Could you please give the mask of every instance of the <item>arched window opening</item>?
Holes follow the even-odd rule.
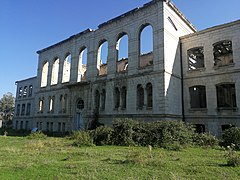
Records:
[[[122,86],[121,93],[122,107],[122,109],[126,109],[127,101],[127,88],[124,86],[123,88]]]
[[[80,51],[79,57],[78,68],[78,73],[77,82],[81,82],[82,80],[86,80],[86,76],[87,64],[87,48],[84,48],[84,49]]]
[[[25,104],[22,104],[21,114],[22,116],[25,115]]]
[[[205,108],[207,107],[206,98],[206,90],[205,86],[193,86],[189,88],[190,98],[190,107],[193,108]]]
[[[29,95],[27,96],[31,97],[32,95],[33,90],[33,86],[31,84],[29,87]]]
[[[17,108],[16,116],[19,116],[20,114],[20,103],[19,105],[18,103]]]
[[[138,109],[142,109],[144,105],[144,89],[140,83],[138,86],[137,84],[137,107]]]
[[[29,117],[31,109],[31,104],[29,103],[27,104],[26,115],[28,115]]]
[[[77,109],[80,110],[84,109],[84,101],[81,99],[79,99],[77,103]]]
[[[139,53],[140,59],[140,67],[145,67],[153,64],[153,29],[151,25],[147,25],[143,26],[140,32],[139,38],[140,46],[139,48],[140,54]]]
[[[198,47],[190,49],[187,51],[188,57],[188,66],[189,70],[193,70],[201,68],[205,67],[204,66],[204,52],[203,47]]]
[[[28,88],[29,87],[25,86],[23,92],[23,97],[27,97]]]
[[[22,90],[23,92],[22,87],[20,87],[18,93],[18,98],[21,98],[22,96]]]
[[[56,58],[53,63],[52,70],[51,85],[56,85],[58,82],[59,66],[59,58]]]
[[[127,65],[128,63],[128,35],[126,33],[122,33],[116,44],[117,56],[118,60],[117,58],[117,72],[126,71],[127,69],[126,63]]]
[[[120,104],[120,92],[118,87],[116,87],[114,91],[114,106],[116,109],[119,108]]]
[[[43,107],[44,103],[43,99],[39,99],[39,112],[43,112]]]
[[[233,63],[233,55],[232,46],[232,42],[227,40],[223,40],[225,41],[218,42],[214,44],[213,45],[214,64],[214,66],[222,66],[227,65]]]
[[[100,76],[102,75],[106,75],[107,73],[107,66],[108,50],[108,43],[105,39],[100,45],[98,49],[98,61],[97,65],[98,65],[99,74]]]
[[[54,110],[54,97],[49,97],[49,112],[53,112]]]
[[[230,84],[220,84],[216,85],[217,95],[217,104],[218,108],[233,108],[237,107],[236,101],[236,97],[235,84],[234,84],[228,83]]]
[[[152,99],[153,93],[152,85],[153,84],[149,83],[146,85],[147,99],[147,108],[152,108],[153,106],[153,97]]]
[[[67,101],[67,94],[63,95],[61,95],[60,98],[60,102],[61,108],[60,106],[61,110],[60,108],[60,113],[66,113]]]
[[[48,72],[49,63],[47,61],[43,66],[42,70],[41,81],[41,87],[46,87],[47,86]]]
[[[62,83],[65,83],[70,81],[70,77],[71,65],[71,55],[72,54],[68,53],[65,58],[63,68],[63,72]]]
[[[95,108],[98,112],[100,105],[100,94],[98,90],[96,90],[95,93]]]
[[[103,89],[101,95],[101,110],[105,110],[105,103],[106,97],[106,93],[105,89]]]

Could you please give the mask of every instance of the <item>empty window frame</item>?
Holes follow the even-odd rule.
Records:
[[[18,103],[17,108],[16,116],[19,116],[20,114],[20,103],[19,105]]]
[[[51,85],[56,85],[58,82],[59,66],[60,60],[58,59],[60,58],[55,58],[52,66],[52,70],[51,81]]]
[[[25,104],[22,104],[21,113],[22,116],[25,115]]]
[[[69,53],[68,52],[64,60],[63,69],[62,83],[65,83],[70,81],[71,67],[71,54]]]
[[[120,92],[118,87],[116,87],[114,91],[114,106],[116,109],[120,107]]]
[[[151,25],[149,24],[144,24],[140,30],[139,39],[139,62],[140,60],[139,65],[141,67],[145,67],[153,64],[153,29]]]
[[[29,103],[27,104],[26,115],[28,115],[29,117],[31,109],[31,104]]]
[[[191,49],[190,48],[187,52],[188,58],[188,68],[189,70],[193,70],[201,68],[204,68],[204,51],[203,47],[196,47]]]
[[[217,95],[217,104],[218,108],[232,108],[237,107],[236,100],[235,84],[229,83],[231,84],[220,84],[216,85]]]
[[[221,125],[222,132],[236,126],[229,124],[223,124],[225,125]]]
[[[138,109],[142,109],[144,105],[144,89],[140,83],[138,86],[137,84],[137,107]]]
[[[99,47],[98,48],[97,66],[98,71],[99,69],[99,74],[100,76],[108,74],[107,73],[107,67],[108,51],[108,42],[106,40],[102,40],[100,43]]]
[[[48,77],[48,73],[49,63],[47,62],[45,62],[42,68],[41,81],[41,87],[46,87],[47,85]]]
[[[153,94],[153,91],[151,82],[150,84],[149,82],[146,86],[147,100],[147,108],[152,108],[153,106],[153,96],[152,98]]]
[[[50,125],[50,131],[53,132],[53,122],[51,122]]]
[[[49,112],[54,112],[54,103],[55,97],[53,96],[54,97],[49,97]]]
[[[121,109],[126,109],[127,103],[127,89],[124,85],[121,89],[121,103],[122,101]]]
[[[214,44],[213,45],[214,64],[216,66],[222,66],[227,65],[233,63],[233,55],[232,46],[232,42],[228,40],[223,40],[225,41],[218,42]]]
[[[43,112],[43,107],[44,103],[43,99],[39,99],[39,112]]]
[[[87,54],[88,52],[86,47],[85,47],[83,48],[82,48],[79,54],[78,69],[78,73],[77,82],[81,82],[81,81],[86,79],[87,63]]]
[[[20,128],[22,131],[23,127],[23,121],[20,121]]]
[[[26,96],[27,98],[28,88],[26,85],[23,90],[23,95],[24,99]]]
[[[60,106],[61,104],[60,109],[60,113],[66,113],[67,101],[67,94],[63,95],[61,95],[60,98]]]
[[[18,129],[18,121],[16,121],[15,128],[16,129]]]
[[[18,98],[21,98],[22,96],[23,91],[22,87],[20,87],[18,93]]]
[[[80,110],[84,109],[84,101],[81,99],[80,98],[77,102],[77,109]]]
[[[33,86],[31,84],[29,87],[29,91],[28,96],[31,97],[33,92]]]
[[[117,58],[117,72],[126,71],[128,66],[127,67],[128,63],[128,35],[125,33],[121,33],[119,36],[119,37],[116,44]]]
[[[205,108],[207,107],[206,98],[206,90],[205,86],[193,86],[189,88],[190,100],[190,107],[193,108]]]
[[[46,125],[46,130],[48,133],[49,129],[49,122],[47,122]]]

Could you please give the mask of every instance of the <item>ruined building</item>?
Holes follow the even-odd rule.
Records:
[[[240,112],[238,108],[240,102],[240,21],[233,22],[204,30],[198,31],[172,3],[166,0],[155,0],[99,25],[97,30],[86,30],[67,39],[37,52],[39,55],[37,76],[26,80],[17,81],[16,107],[14,121],[14,129],[30,129],[34,127],[47,131],[62,132],[86,128],[94,119],[105,125],[111,124],[114,119],[121,118],[129,118],[146,121],[165,120],[182,120],[195,124],[199,132],[209,131],[219,136],[223,130],[232,126],[240,126]],[[146,53],[141,53],[141,47],[144,43],[142,39],[142,34],[146,27],[151,30],[152,50]],[[119,45],[123,37],[127,39],[128,57],[119,58]],[[107,61],[102,61],[101,48],[104,46],[108,47]]]

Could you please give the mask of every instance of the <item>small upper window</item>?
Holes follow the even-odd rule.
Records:
[[[204,67],[204,52],[203,47],[198,47],[190,49],[187,51],[188,57],[188,69],[191,70],[202,68]]]
[[[29,87],[25,86],[23,92],[23,97],[27,97],[27,92],[28,88]]]
[[[224,41],[218,42],[214,44],[213,45],[214,64],[216,66],[220,66],[227,65],[233,63],[233,59],[232,42],[230,41],[226,40]]]
[[[29,92],[28,96],[31,97],[32,96],[33,86],[31,84],[29,87]]]
[[[84,109],[84,102],[81,98],[77,103],[77,109],[81,110]]]
[[[20,87],[18,93],[18,97],[21,98],[22,96],[22,90],[23,92],[22,87]]]

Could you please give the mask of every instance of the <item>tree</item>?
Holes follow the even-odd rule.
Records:
[[[12,93],[8,92],[9,93],[4,94],[2,98],[0,100],[0,110],[1,116],[2,116],[4,120],[10,120],[14,111],[14,107],[15,99]]]

